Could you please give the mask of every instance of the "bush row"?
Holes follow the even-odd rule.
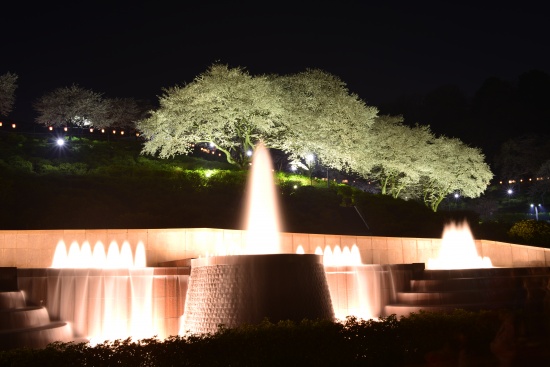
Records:
[[[450,313],[437,313],[421,312],[397,319],[394,315],[378,320],[362,320],[351,317],[342,322],[304,320],[299,323],[288,321],[273,323],[266,320],[258,325],[246,325],[233,329],[220,328],[217,333],[205,335],[174,336],[164,340],[153,338],[134,341],[130,339],[107,342],[93,346],[85,343],[54,343],[43,349],[22,349],[0,352],[0,365],[5,366],[137,366],[337,366],[405,366],[423,362],[429,352],[445,349],[452,358],[457,358],[459,351],[467,351],[471,356],[490,357],[489,345],[499,327],[498,315],[493,311],[472,311],[456,310]]]

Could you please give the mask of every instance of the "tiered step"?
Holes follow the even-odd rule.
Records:
[[[68,342],[74,340],[73,336],[72,329],[68,323],[64,322],[52,322],[45,307],[39,306],[31,306],[27,305],[22,291],[0,291],[0,350],[5,350],[24,347],[31,348],[42,348],[55,341]]]
[[[394,303],[385,306],[386,315],[395,314],[399,316],[406,316],[412,312],[427,311],[448,311],[458,308],[470,310],[505,308],[517,308],[524,307],[527,298],[539,294],[541,289],[545,288],[550,278],[550,268],[492,268],[488,269],[434,270],[426,270],[416,273],[406,289],[396,292]],[[528,300],[537,302],[541,300]]]

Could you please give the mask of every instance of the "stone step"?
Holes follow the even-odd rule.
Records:
[[[484,300],[483,292],[472,290],[466,290],[468,291],[448,292],[397,292],[396,297],[396,303],[400,304],[419,305],[433,305],[455,303],[471,303],[480,302]]]
[[[441,311],[457,309],[475,310],[486,309],[509,308],[520,309],[526,307],[528,303],[533,304],[541,303],[546,293],[546,286],[550,278],[550,268],[490,268],[484,269],[423,270],[415,272],[413,277],[401,291],[396,292],[395,297],[391,304],[385,306],[386,315],[395,314],[399,316],[404,316],[420,310],[433,311]]]
[[[6,330],[0,330],[0,350],[7,350],[24,347],[27,348],[44,348],[49,344],[56,341],[65,342],[70,342],[74,340],[72,329],[68,323],[59,321],[60,322],[51,322],[45,325],[27,328],[23,328]]]
[[[414,292],[457,291],[464,291],[474,289],[481,290],[495,288],[506,288],[508,289],[523,288],[523,278],[505,277],[487,277],[485,278],[460,278],[438,279],[414,279],[410,281],[410,290]]]
[[[45,307],[35,306],[29,306],[27,307],[23,307],[6,310],[0,310],[0,330],[21,329],[19,328],[34,327],[44,325],[50,322],[49,314]]]
[[[418,313],[422,310],[429,312],[448,312],[458,308],[465,309],[471,308],[475,308],[477,304],[465,305],[444,304],[434,305],[420,305],[398,304],[385,305],[385,314],[388,315],[394,314],[398,317],[405,316],[409,316],[411,312]]]
[[[500,303],[504,302],[511,303],[524,301],[523,294],[519,293],[514,289],[498,288],[492,289],[475,289],[455,291],[410,292],[396,292],[396,303],[400,304],[421,305],[455,304],[482,303],[488,303],[495,302]]]
[[[24,295],[22,291],[6,291],[4,292],[0,292],[0,310],[10,309],[17,308],[25,307],[26,303]]]
[[[439,279],[462,278],[483,278],[506,277],[550,277],[550,267],[522,267],[518,268],[493,268],[471,269],[459,269],[437,270],[425,270],[418,274],[422,277],[419,279]]]

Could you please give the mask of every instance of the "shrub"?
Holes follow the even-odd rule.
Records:
[[[33,163],[19,156],[14,156],[9,159],[9,163],[10,165],[13,169],[21,172],[32,173],[33,169]]]
[[[456,310],[450,313],[422,312],[398,319],[393,315],[377,320],[366,320],[350,317],[342,323],[325,320],[304,320],[300,322],[284,321],[273,323],[266,320],[256,325],[245,325],[232,329],[221,327],[216,333],[203,335],[173,336],[161,341],[155,338],[134,341],[130,339],[107,342],[93,346],[83,343],[54,343],[42,349],[17,349],[0,352],[0,365],[7,366],[200,366],[365,366],[372,367],[414,365],[423,362],[426,354],[455,341],[457,335],[463,335],[467,344],[458,347],[467,347],[469,352],[490,358],[489,344],[495,335],[499,325],[497,313],[488,311],[472,311]]]
[[[517,222],[510,229],[508,233],[513,240],[523,244],[545,247],[550,247],[550,224],[544,221],[539,221],[531,219]]]

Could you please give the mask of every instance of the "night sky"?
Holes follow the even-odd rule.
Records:
[[[244,67],[252,74],[285,74],[303,71],[307,68],[319,68],[338,76],[368,104],[378,106],[408,93],[426,93],[441,85],[454,84],[471,97],[487,78],[493,76],[513,81],[521,74],[534,68],[550,74],[550,53],[548,45],[548,21],[545,9],[520,4],[470,7],[464,3],[423,6],[417,2],[368,5],[351,2],[313,3],[309,6],[262,2],[255,5],[215,4],[208,2],[201,5],[171,5],[161,2],[123,4],[112,2],[75,2],[63,5],[15,4],[2,8],[0,74],[10,71],[19,75],[16,106],[10,117],[24,121],[35,120],[31,102],[50,90],[74,84],[102,93],[107,97],[125,97],[144,98],[155,102],[164,88],[189,82],[215,62]]]

